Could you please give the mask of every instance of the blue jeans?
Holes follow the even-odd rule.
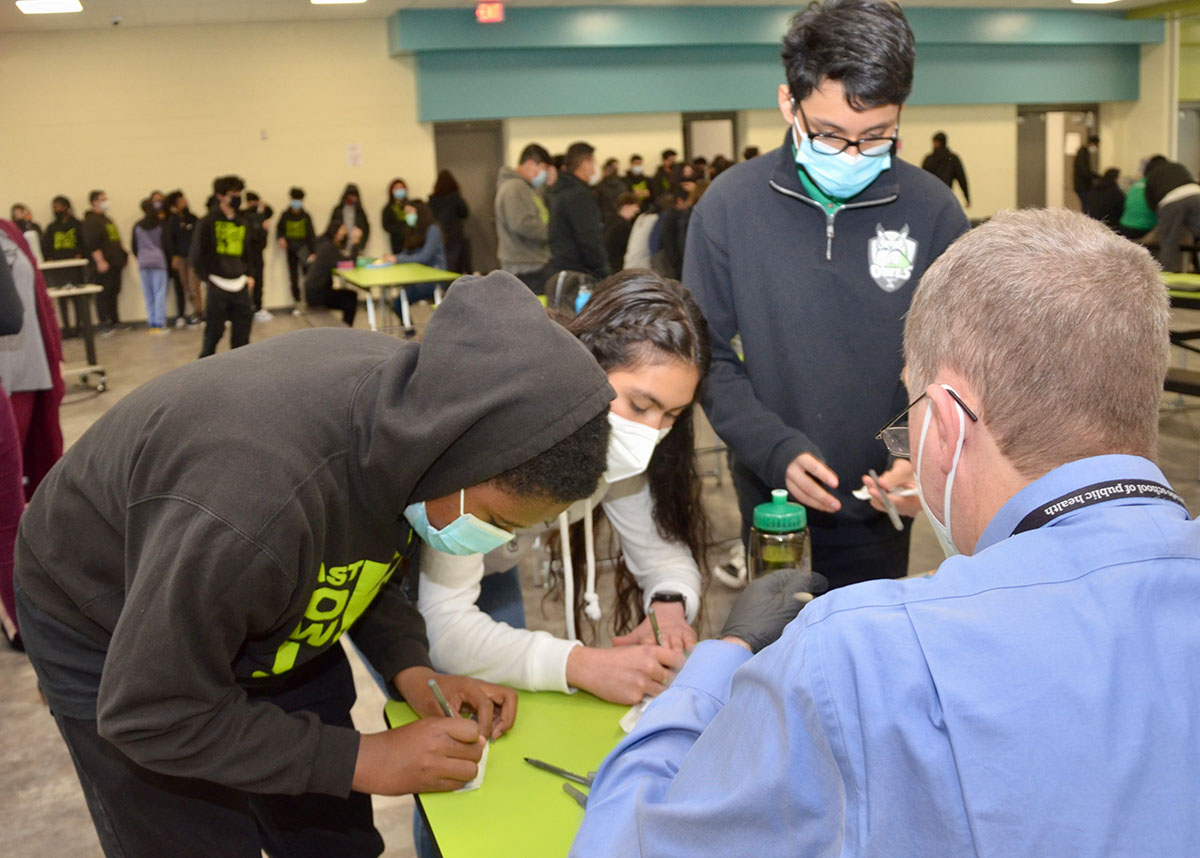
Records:
[[[146,305],[148,325],[152,328],[164,328],[166,324],[166,304],[168,273],[166,269],[148,268],[141,268],[140,272],[142,287]]]
[[[506,571],[484,576],[481,583],[481,593],[475,605],[495,620],[506,623],[515,628],[525,628],[525,615],[518,568],[514,567]],[[413,824],[414,844],[418,858],[437,858],[440,854],[434,845],[430,832],[423,819],[419,809],[414,809]]]

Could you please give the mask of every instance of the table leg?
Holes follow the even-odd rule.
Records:
[[[95,347],[94,332],[91,313],[91,295],[75,295],[74,300],[76,311],[77,323],[82,329],[85,345],[86,360],[89,366],[98,365]]]
[[[367,297],[368,299],[366,303],[369,327],[370,331],[378,331],[378,327],[375,308],[374,297],[369,291]]]
[[[401,319],[404,330],[406,333],[413,330],[411,318],[411,312],[407,294],[405,287],[401,285],[400,290]]]

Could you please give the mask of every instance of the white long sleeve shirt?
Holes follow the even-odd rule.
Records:
[[[565,666],[571,649],[580,642],[556,637],[547,632],[517,629],[493,619],[476,607],[483,576],[489,572],[512,568],[532,544],[534,534],[549,531],[549,525],[520,532],[515,541],[487,555],[453,556],[422,546],[418,606],[426,621],[432,661],[439,670],[468,675],[525,689],[568,691]],[[657,592],[676,592],[684,595],[687,620],[692,622],[699,608],[700,572],[686,544],[664,540],[653,519],[653,504],[647,479],[642,474],[610,485],[605,482],[590,500],[577,502],[567,512],[572,522],[582,519],[586,509],[600,503],[616,535],[626,564],[643,591],[643,607],[647,609]]]

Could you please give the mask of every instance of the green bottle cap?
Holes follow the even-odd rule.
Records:
[[[787,501],[788,494],[786,490],[777,489],[772,491],[772,501],[755,507],[753,518],[754,527],[759,531],[782,533],[798,531],[807,526],[807,514],[805,506]]]

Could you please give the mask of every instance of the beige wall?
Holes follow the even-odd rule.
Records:
[[[1167,40],[1163,44],[1142,46],[1141,51],[1139,100],[1135,102],[1114,102],[1102,104],[1100,108],[1100,167],[1117,166],[1124,177],[1138,175],[1139,163],[1149,156],[1158,153],[1175,156],[1176,103],[1178,99],[1178,74],[1174,24],[1168,21]]]
[[[216,175],[236,172],[278,210],[286,205],[288,187],[300,183],[308,192],[306,204],[321,231],[345,182],[357,182],[375,228],[389,179],[400,174],[423,195],[431,188],[435,173],[431,126],[416,122],[415,76],[412,61],[389,58],[383,20],[341,22],[94,30],[0,36],[0,78],[24,84],[5,87],[5,129],[0,138],[0,184],[5,217],[11,200],[29,203],[42,223],[49,219],[50,198],[59,192],[70,196],[78,214],[86,208],[89,189],[105,188],[112,204],[111,213],[127,245],[132,225],[140,216],[139,201],[152,189],[182,188],[199,214]],[[266,305],[290,305],[283,254],[273,243],[267,252]],[[145,318],[137,271],[131,262],[120,299],[123,319]],[[363,165],[348,168],[345,149],[350,142],[363,145]],[[382,252],[385,244],[377,229],[370,240],[372,249]]]
[[[682,117],[680,113],[647,113],[641,114],[589,115],[562,117],[519,118],[506,120],[503,124],[505,163],[514,167],[522,149],[531,142],[541,143],[552,155],[564,153],[571,143],[584,140],[595,147],[598,165],[611,156],[619,158],[622,175],[627,170],[629,157],[633,154],[642,154],[646,171],[653,172],[659,164],[661,151],[670,148],[683,153]]]
[[[919,165],[931,148],[931,137],[938,131],[944,131],[948,136],[950,148],[959,154],[963,161],[972,195],[972,206],[966,210],[970,217],[985,217],[1000,209],[1016,207],[1016,109],[1014,105],[982,105],[978,106],[908,106],[903,110],[900,154],[905,160]],[[758,146],[764,152],[779,146],[787,128],[778,110],[744,111],[740,117],[745,145]],[[962,196],[955,184],[955,190],[962,202]]]

